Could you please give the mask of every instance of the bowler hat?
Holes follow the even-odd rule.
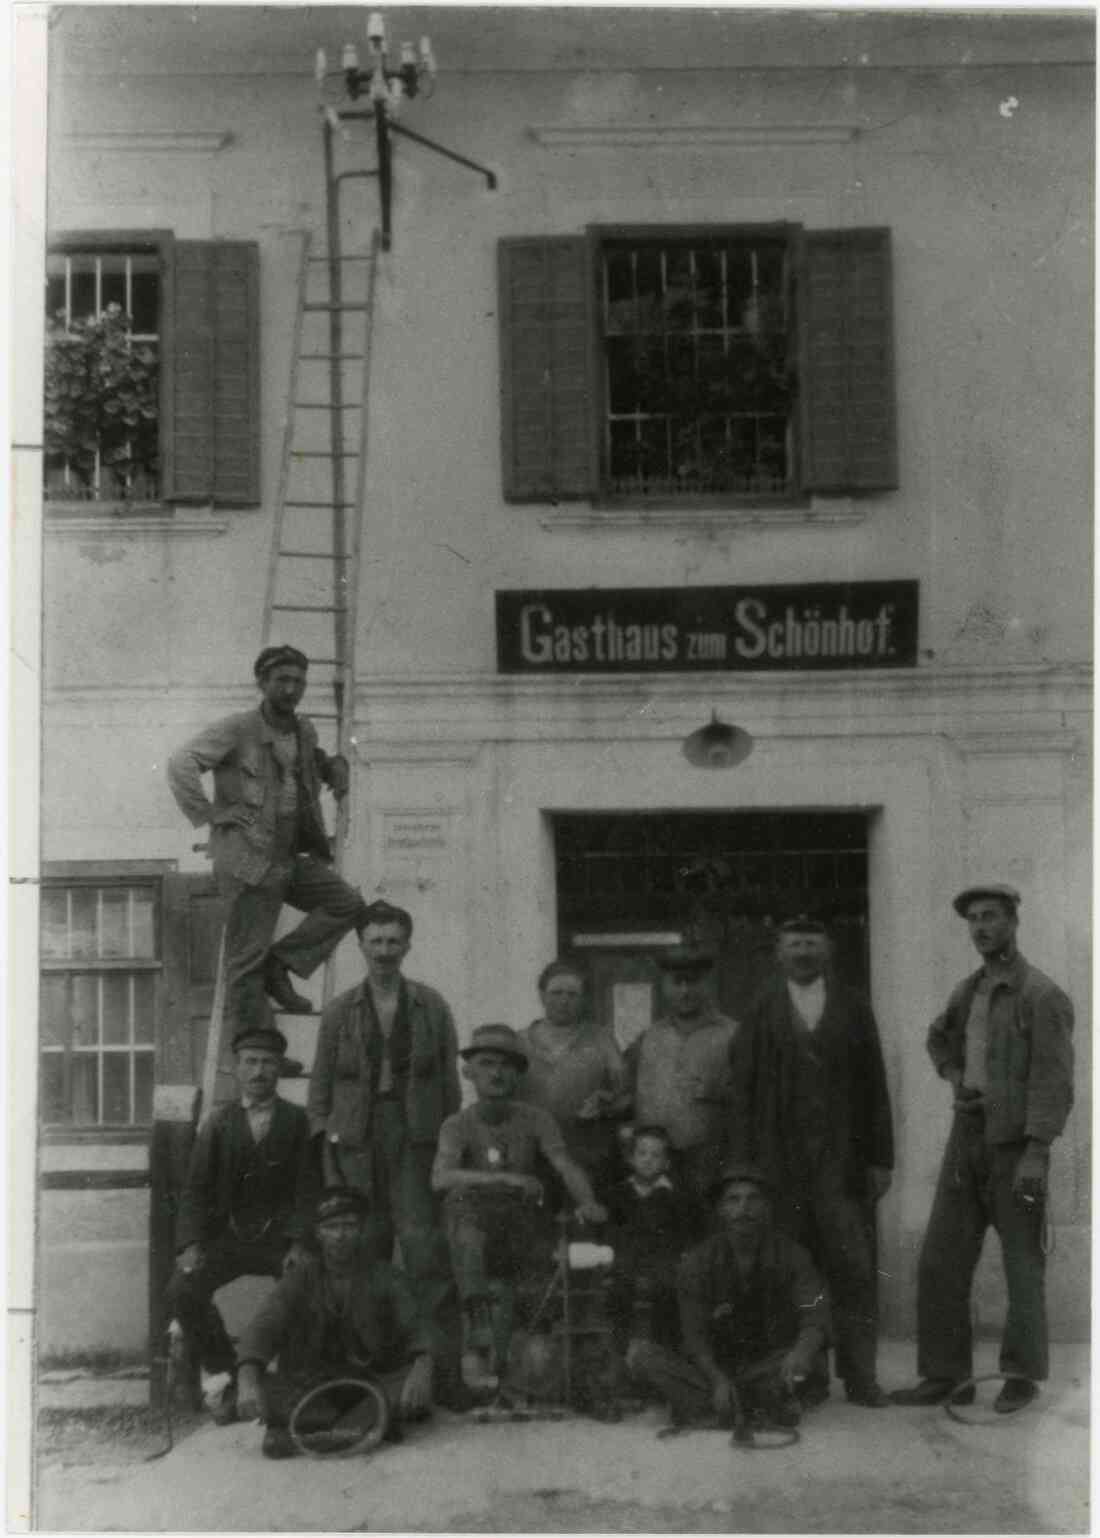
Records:
[[[996,882],[987,882],[966,887],[953,898],[952,906],[960,916],[966,917],[969,904],[976,899],[985,898],[993,898],[1009,904],[1015,910],[1021,902],[1021,895],[1017,889],[1008,884]]]
[[[774,1186],[759,1166],[748,1162],[733,1162],[723,1167],[711,1184],[709,1190],[711,1200],[716,1201],[730,1184],[737,1182],[744,1182],[753,1184],[765,1195],[770,1198],[774,1195]]]
[[[346,1186],[329,1186],[324,1189],[317,1198],[314,1210],[314,1221],[318,1223],[349,1213],[357,1217],[365,1216],[370,1206],[366,1194],[354,1188]]]
[[[711,970],[715,963],[714,953],[701,947],[677,946],[660,952],[656,958],[657,965],[661,971],[668,973],[684,973],[698,975]]]
[[[273,1052],[281,1057],[285,1055],[288,1043],[282,1032],[272,1025],[245,1025],[237,1030],[231,1039],[231,1050],[236,1053],[246,1046]]]
[[[469,1045],[460,1051],[461,1058],[468,1059],[481,1052],[498,1052],[510,1058],[525,1072],[529,1065],[528,1053],[521,1039],[511,1026],[501,1023],[489,1023],[475,1028]]]

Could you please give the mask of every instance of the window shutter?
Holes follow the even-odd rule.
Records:
[[[164,446],[166,500],[242,506],[259,502],[259,337],[258,246],[253,242],[210,242],[176,241],[166,299],[168,307]]]
[[[803,237],[798,303],[800,341],[801,483],[805,490],[834,493],[894,489],[898,483],[893,350],[890,233],[885,228],[806,232]]]
[[[157,1082],[200,1085],[202,1078],[207,1033],[214,994],[221,933],[225,912],[212,873],[168,875],[164,878],[161,923],[163,976],[157,1057]]]
[[[594,396],[592,385],[592,321],[589,249],[586,237],[504,238],[499,246],[503,490],[510,501],[549,501],[590,496],[595,491]]]

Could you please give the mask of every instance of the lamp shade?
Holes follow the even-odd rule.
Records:
[[[720,721],[715,711],[709,723],[688,735],[683,742],[682,751],[685,757],[693,766],[706,769],[728,769],[739,765],[751,754],[754,744],[752,736],[740,727]]]

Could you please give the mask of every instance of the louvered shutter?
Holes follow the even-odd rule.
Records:
[[[885,228],[806,232],[803,236],[798,297],[801,484],[805,490],[834,493],[894,489],[898,483],[893,345],[890,235]]]
[[[166,300],[168,310],[164,442],[166,500],[240,506],[259,502],[259,339],[258,248],[254,242],[177,242],[173,245],[171,275]]]
[[[163,971],[157,1046],[157,1082],[200,1085],[205,1057],[206,1040],[216,983],[217,965],[225,908],[212,873],[172,874],[164,877],[161,928]]]
[[[594,396],[592,385],[592,318],[589,249],[585,237],[505,238],[499,246],[503,490],[510,501],[549,501],[590,496],[595,491]]]

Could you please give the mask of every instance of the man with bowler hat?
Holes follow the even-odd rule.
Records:
[[[1073,1099],[1073,1006],[1061,988],[1026,960],[1016,946],[1020,892],[1002,882],[969,885],[952,901],[983,964],[958,985],[928,1031],[927,1046],[935,1069],[953,1090],[953,1119],[919,1263],[918,1284],[918,1384],[894,1393],[896,1403],[914,1405],[972,1401],[974,1386],[956,1389],[972,1376],[971,1285],[987,1228],[992,1224],[1000,1237],[1009,1304],[998,1365],[1005,1380],[993,1406],[999,1414],[1013,1413],[1032,1402],[1048,1372],[1044,1245],[1050,1147],[1064,1127]]]
[[[264,991],[282,1012],[307,1013],[313,1006],[293,988],[290,974],[308,978],[352,928],[363,905],[361,895],[331,869],[332,848],[324,826],[319,794],[324,783],[339,801],[348,793],[348,764],[341,755],[329,756],[319,747],[313,723],[295,711],[306,688],[307,657],[295,648],[283,645],[265,648],[256,659],[254,673],[262,698],[258,708],[221,719],[188,741],[169,757],[166,777],[177,803],[194,826],[210,825],[210,853],[221,893],[229,903],[224,935],[227,1020],[231,1029],[253,1015]],[[284,902],[307,914],[298,926],[272,946],[272,937]],[[205,772],[213,774],[214,800],[209,800],[201,781]]]
[[[739,1400],[743,1412],[756,1411],[772,1425],[795,1426],[801,1418],[799,1391],[827,1337],[828,1317],[825,1289],[806,1251],[772,1225],[772,1188],[763,1172],[749,1163],[731,1163],[722,1170],[709,1192],[715,1215],[714,1233],[683,1256],[677,1273],[677,1294],[683,1340],[682,1354],[644,1339],[632,1342],[626,1362],[636,1380],[670,1405],[674,1425],[716,1419],[720,1425],[733,1421]]]
[[[666,1011],[628,1048],[626,1059],[632,1082],[635,1124],[663,1126],[668,1133],[675,1164],[686,1186],[698,1198],[704,1198],[719,1165],[731,1103],[729,1051],[739,1028],[737,1022],[718,1011],[705,990],[716,959],[709,950],[678,946],[657,956]]]
[[[731,1155],[757,1160],[770,1174],[780,1192],[775,1221],[806,1247],[826,1277],[831,1293],[837,1371],[850,1402],[878,1410],[890,1403],[876,1376],[878,1314],[875,1266],[875,1205],[889,1188],[894,1157],[891,1109],[877,1025],[866,997],[840,982],[829,966],[831,946],[823,921],[803,913],[779,925],[776,948],[778,975],[758,992],[749,1007],[731,1057],[734,1099],[729,1148]],[[828,1365],[826,1359],[816,1366],[809,1391],[828,1394]]]
[[[186,1342],[208,1374],[235,1373],[235,1352],[212,1296],[220,1288],[243,1275],[278,1277],[286,1270],[309,1261],[303,1244],[316,1187],[308,1121],[303,1109],[281,1098],[276,1091],[287,1039],[269,1023],[240,1027],[232,1041],[239,1098],[216,1108],[200,1125],[177,1218],[177,1262],[166,1295],[167,1310],[181,1325]],[[224,1423],[235,1419],[236,1386],[231,1380],[214,1417]]]

